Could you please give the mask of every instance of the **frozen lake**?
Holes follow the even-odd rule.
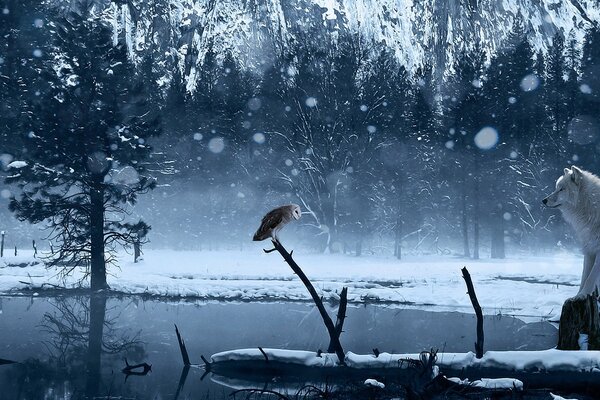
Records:
[[[49,399],[78,398],[88,396],[108,396],[128,398],[175,398],[183,367],[173,324],[179,325],[193,363],[200,363],[200,355],[207,357],[219,351],[256,346],[308,350],[326,349],[328,344],[327,334],[318,314],[310,304],[289,302],[179,302],[143,301],[136,297],[106,298],[74,297],[0,297],[0,358],[18,361],[24,364],[0,365],[0,386],[6,399],[43,398]],[[370,353],[373,348],[389,352],[417,352],[433,348],[442,351],[457,352],[472,350],[475,337],[475,319],[473,315],[454,312],[431,312],[380,305],[349,306],[344,332],[341,338],[344,349],[359,353]],[[554,347],[558,330],[547,322],[527,323],[515,318],[503,316],[490,316],[485,319],[485,350],[538,350]],[[178,398],[227,398],[233,389],[215,383],[210,374],[201,380],[203,370],[191,369]],[[125,376],[122,372],[125,356],[130,364],[146,362],[152,365],[152,371],[147,376]],[[99,343],[102,336],[102,353]],[[336,308],[330,308],[332,316]]]

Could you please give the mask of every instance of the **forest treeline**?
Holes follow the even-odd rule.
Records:
[[[0,152],[7,182],[2,201],[21,219],[36,223],[50,219],[59,226],[69,223],[73,210],[92,201],[83,197],[80,204],[60,203],[73,192],[60,190],[67,184],[85,188],[103,187],[107,216],[127,210],[130,214],[124,219],[107,217],[104,223],[120,233],[126,246],[145,234],[155,245],[192,249],[242,244],[249,239],[261,215],[271,207],[288,202],[298,203],[306,213],[295,230],[297,241],[320,251],[387,254],[430,253],[503,258],[508,250],[542,251],[570,245],[571,235],[556,213],[542,208],[540,203],[566,165],[574,164],[599,173],[600,103],[600,29],[591,27],[581,44],[571,32],[556,32],[547,52],[535,52],[529,45],[525,28],[515,29],[505,46],[490,55],[476,45],[454,59],[450,72],[439,77],[434,64],[407,71],[388,47],[349,33],[340,34],[330,47],[316,44],[308,31],[285,56],[267,60],[260,71],[245,68],[234,56],[210,47],[201,66],[190,53],[181,69],[156,63],[151,52],[135,60],[129,56],[123,37],[115,37],[103,20],[77,15],[55,17],[30,20],[42,11],[34,6],[2,16],[0,79]],[[69,180],[45,169],[62,168],[75,149],[93,154],[93,169],[88,161],[69,172]],[[79,131],[91,132],[93,147],[78,146],[73,137]],[[26,173],[7,166],[16,159],[39,164]],[[34,202],[37,195],[60,207],[51,208]],[[22,196],[32,182],[39,187],[31,196]],[[197,79],[192,93],[184,77]],[[165,68],[172,68],[170,82],[164,82]],[[102,96],[94,97],[101,80]],[[87,227],[76,225],[84,237]]]

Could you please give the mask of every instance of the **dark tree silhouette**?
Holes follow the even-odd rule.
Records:
[[[106,288],[106,263],[113,261],[112,252],[117,244],[130,245],[145,238],[150,227],[142,221],[128,219],[127,205],[135,203],[139,195],[155,187],[155,179],[147,175],[148,166],[152,163],[151,148],[146,140],[159,133],[158,120],[147,103],[143,87],[137,83],[136,75],[123,45],[114,46],[110,29],[82,2],[80,8],[74,8],[65,17],[57,18],[53,33],[56,42],[48,49],[42,73],[47,82],[38,96],[28,101],[32,110],[25,122],[29,128],[24,140],[24,147],[18,155],[18,161],[9,172],[7,183],[18,184],[22,191],[20,195],[11,199],[10,208],[19,219],[35,223],[45,223],[50,230],[50,240],[55,244],[48,259],[49,265],[62,267],[65,274],[81,266],[90,273],[91,290]]]

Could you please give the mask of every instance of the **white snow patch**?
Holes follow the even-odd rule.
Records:
[[[554,400],[577,400],[579,399],[571,398],[565,398],[561,396],[550,393],[551,398]]]
[[[10,163],[7,166],[8,169],[14,168],[15,169],[20,169],[25,167],[28,165],[27,162],[23,161],[14,161]]]
[[[364,381],[364,385],[367,386],[374,387],[382,389],[384,389],[386,385],[374,379],[367,379]]]
[[[484,378],[470,382],[468,379],[461,380],[460,378],[448,378],[448,380],[461,385],[467,385],[472,387],[490,389],[514,389],[518,391],[523,390],[523,382],[517,379],[507,378],[498,378],[494,379],[488,378]]]

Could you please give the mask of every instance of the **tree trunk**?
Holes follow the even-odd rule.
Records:
[[[104,190],[101,181],[96,180],[95,186],[90,189],[90,203],[91,207],[90,214],[90,234],[91,244],[90,267],[90,286],[93,291],[109,288],[106,281],[106,272],[104,248]]]
[[[139,238],[136,238],[136,239],[133,246],[134,248],[134,263],[137,263],[139,258],[141,255],[141,242]]]
[[[461,221],[463,241],[463,249],[464,257],[470,258],[469,238],[468,233],[468,229],[467,206],[467,199],[466,188],[463,184],[463,190],[461,202],[462,209],[461,212]]]
[[[480,185],[479,168],[479,164],[476,156],[476,163],[474,186],[474,210],[473,214],[474,232],[473,230],[474,237],[473,244],[474,248],[473,253],[473,259],[479,259],[479,250],[480,228],[480,203],[479,205],[480,197]]]
[[[403,231],[403,225],[402,221],[400,217],[398,217],[396,224],[395,232],[395,236],[394,255],[398,260],[402,260],[401,243]]]
[[[106,301],[106,297],[101,295],[92,295],[90,298],[90,314],[89,337],[87,369],[87,376],[86,391],[88,398],[94,398],[98,395],[101,378],[101,359],[103,336],[103,329],[105,321]]]
[[[596,291],[593,295],[589,295],[584,298],[573,298],[567,299],[563,305],[562,310],[559,327],[558,343],[557,348],[560,350],[581,350],[580,339],[581,334],[587,335],[587,350],[600,350],[600,325],[599,310],[597,300],[597,295]]]
[[[401,252],[403,229],[403,222],[402,193],[403,187],[402,183],[403,181],[400,177],[397,183],[397,198],[396,196],[397,204],[397,218],[395,230],[395,236],[394,255],[398,260],[402,260],[402,250]]]
[[[491,240],[491,258],[496,259],[505,259],[504,225],[503,210],[502,205],[499,205],[496,211],[492,216],[493,221],[492,225]]]

